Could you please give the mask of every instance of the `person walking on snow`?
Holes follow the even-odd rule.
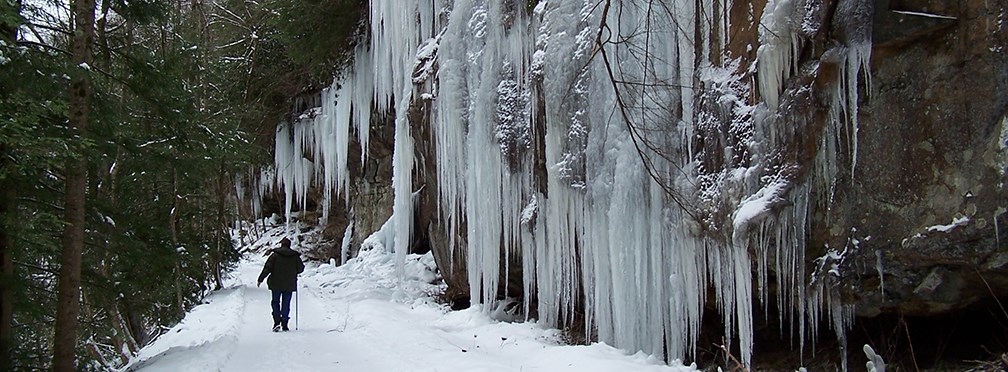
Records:
[[[264,279],[268,278],[267,284],[272,293],[272,314],[274,323],[272,328],[273,332],[289,331],[288,324],[290,309],[290,304],[293,293],[297,288],[297,275],[304,271],[305,266],[300,257],[299,253],[291,249],[291,241],[287,238],[283,238],[279,249],[273,249],[258,278],[257,286],[261,285]]]

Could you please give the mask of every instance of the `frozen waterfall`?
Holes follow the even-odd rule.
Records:
[[[348,142],[359,141],[366,155],[371,108],[396,112],[394,170],[396,249],[405,254],[412,232],[413,194],[422,190],[414,182],[415,142],[434,141],[437,188],[422,191],[436,193],[444,225],[465,242],[452,241],[452,252],[466,255],[471,301],[492,307],[506,295],[523,297],[525,310],[536,309],[538,321],[553,327],[580,321],[591,337],[624,349],[677,359],[696,356],[701,320],[715,304],[724,325],[727,342],[738,347],[742,364],[751,364],[754,310],[773,301],[781,321],[802,344],[815,338],[820,323],[830,325],[842,340],[854,310],[839,301],[830,285],[830,268],[843,258],[844,247],[811,247],[833,250],[819,259],[806,258],[809,219],[812,209],[829,203],[830,188],[843,173],[853,177],[856,162],[858,78],[867,75],[871,30],[851,29],[832,57],[842,69],[832,84],[829,124],[818,133],[800,133],[780,112],[802,92],[787,81],[823,66],[802,64],[798,55],[822,2],[811,0],[773,0],[754,12],[738,12],[750,2],[717,1],[571,0],[371,0],[369,40],[359,47],[346,75],[322,93],[320,109],[277,128],[275,175],[262,178],[284,189],[287,212],[304,201],[312,184],[323,188],[324,212],[348,190]],[[806,164],[787,160],[788,140],[816,137],[814,160]],[[432,138],[413,138],[410,108],[429,102]],[[871,15],[871,1],[841,0],[837,12],[855,22]],[[520,258],[524,294],[499,292],[514,257]],[[730,151],[702,135],[724,127]],[[731,38],[749,31],[750,44]],[[775,298],[768,298],[770,280],[775,284]]]

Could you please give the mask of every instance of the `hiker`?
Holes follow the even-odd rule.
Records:
[[[287,238],[282,238],[280,249],[273,249],[264,266],[257,282],[257,286],[261,285],[264,279],[268,278],[267,284],[272,293],[272,300],[273,332],[289,331],[288,324],[290,309],[290,304],[293,292],[297,290],[297,275],[304,271],[305,266],[300,257],[299,253],[291,249],[291,241]]]

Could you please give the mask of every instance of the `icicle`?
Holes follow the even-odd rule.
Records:
[[[300,165],[300,155],[295,155],[294,144],[290,133],[291,129],[289,124],[283,123],[277,127],[274,150],[275,152],[275,164],[276,170],[279,175],[277,179],[278,186],[283,189],[285,198],[285,214],[289,224],[289,217],[291,213],[295,192],[295,176],[296,170]]]
[[[351,115],[353,119],[353,127],[357,134],[361,149],[361,166],[364,167],[368,152],[368,145],[370,130],[370,125],[374,80],[372,74],[368,73],[368,69],[372,64],[372,56],[362,45],[355,51],[354,60],[353,76],[350,83],[353,87],[352,99],[352,110]]]
[[[341,242],[340,257],[340,265],[346,263],[352,238],[354,231],[355,220],[351,218],[346,228]],[[351,217],[353,214],[351,211]]]
[[[993,218],[994,225],[995,229],[995,246],[1000,247],[1000,241],[999,226],[998,217],[1006,212],[1006,208],[999,206],[995,211]]]
[[[841,83],[845,94],[839,95],[834,99],[842,105],[849,131],[850,173],[853,180],[857,163],[858,143],[858,87],[859,75],[863,74],[866,91],[870,96],[871,88],[870,69],[869,62],[871,57],[872,41],[872,20],[874,13],[874,3],[866,0],[849,0],[839,2],[836,12],[837,23],[843,30],[839,36],[846,45],[846,53],[842,62],[842,67],[846,74],[841,76]]]
[[[876,269],[879,276],[880,284],[879,282],[879,287],[881,299],[884,303],[885,298],[884,285],[884,274],[882,260],[882,250],[880,249],[875,250],[876,260]]]
[[[779,103],[779,96],[785,85],[785,81],[797,71],[797,53],[800,47],[800,40],[794,36],[795,32],[791,29],[790,18],[794,10],[793,0],[772,0],[767,3],[760,21],[760,45],[757,51],[757,63],[760,95],[766,102],[768,108],[775,111]]]
[[[869,372],[886,372],[886,365],[883,359],[880,355],[876,354],[874,350],[866,343],[863,347],[863,351],[869,360],[866,364],[866,370]]]
[[[394,192],[393,214],[395,218],[395,227],[394,250],[396,254],[397,266],[397,276],[401,278],[402,274],[401,270],[412,241],[413,203],[412,174],[414,159],[414,145],[410,129],[411,125],[408,118],[409,105],[412,99],[412,83],[408,82],[402,92],[401,98],[396,108],[397,118],[396,116],[395,140],[393,158],[393,174],[392,185]]]

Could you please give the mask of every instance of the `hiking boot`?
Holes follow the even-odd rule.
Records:
[[[273,332],[280,332],[281,330],[281,325],[274,325],[272,329]],[[285,328],[284,330],[286,330]]]
[[[283,319],[281,323],[282,331],[289,331],[288,325],[288,321],[285,319],[284,321]]]

